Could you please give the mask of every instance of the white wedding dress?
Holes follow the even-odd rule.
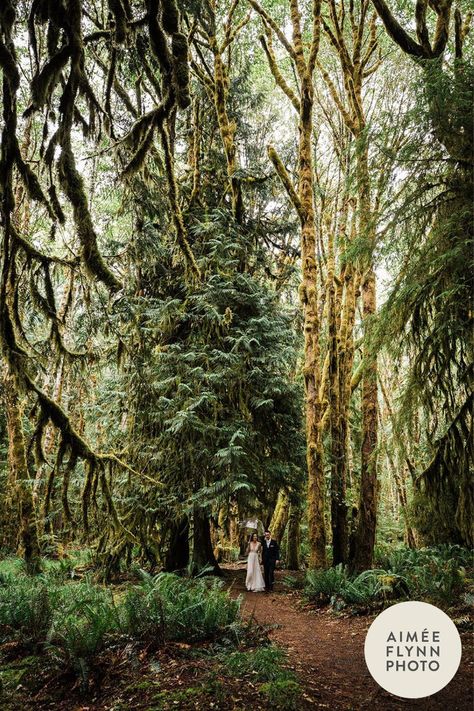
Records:
[[[250,543],[247,566],[246,587],[248,591],[256,592],[265,591],[265,582],[260,567],[259,554],[261,547],[261,543]]]

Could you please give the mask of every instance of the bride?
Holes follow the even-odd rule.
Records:
[[[257,534],[253,532],[247,548],[248,558],[247,566],[246,587],[248,591],[257,592],[265,590],[265,584],[260,565],[260,561],[262,545],[258,540]]]

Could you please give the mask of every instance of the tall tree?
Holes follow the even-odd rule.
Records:
[[[290,19],[292,31],[291,43],[278,25],[259,3],[249,0],[251,4],[259,14],[264,24],[265,32],[261,39],[275,82],[287,96],[298,115],[298,161],[297,170],[298,180],[296,188],[274,147],[269,146],[269,156],[299,217],[301,228],[301,251],[302,279],[299,292],[304,314],[305,359],[303,369],[305,384],[305,396],[308,483],[308,513],[311,567],[324,567],[326,563],[326,535],[324,515],[325,487],[322,435],[322,405],[320,397],[320,316],[318,298],[317,242],[315,216],[315,178],[313,168],[313,137],[314,75],[319,48],[321,27],[321,1],[315,0],[311,7],[309,50],[304,50],[302,18],[299,2],[295,0],[289,2]],[[291,59],[298,81],[297,93],[286,81],[278,66],[273,46],[273,35],[277,38]]]

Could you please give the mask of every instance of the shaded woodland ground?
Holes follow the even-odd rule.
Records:
[[[137,641],[135,633],[116,637],[88,658],[82,646],[86,673],[82,675],[74,665],[62,665],[27,644],[25,635],[0,646],[1,661],[0,674],[2,709],[13,711],[18,709],[122,711],[213,708],[218,709],[333,709],[340,711],[371,709],[394,711],[407,708],[430,711],[449,709],[460,711],[471,707],[473,699],[474,646],[471,607],[461,602],[448,610],[462,633],[463,655],[458,673],[446,688],[432,697],[418,700],[398,699],[383,691],[372,679],[365,665],[363,649],[366,632],[375,616],[374,610],[355,604],[339,612],[311,601],[300,592],[288,587],[286,570],[277,571],[275,591],[271,594],[247,593],[244,586],[245,563],[224,565],[224,585],[233,599],[242,596],[242,624],[238,639],[231,640],[231,630],[198,642],[192,640],[192,624],[179,641],[171,642],[160,639],[160,627],[151,627],[143,641]],[[113,596],[119,601],[130,585],[131,581],[116,585]],[[153,610],[140,610],[152,617]]]

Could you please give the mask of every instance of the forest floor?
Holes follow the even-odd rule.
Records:
[[[230,673],[224,662],[233,649],[206,643],[197,644],[175,643],[156,649],[149,645],[118,644],[107,649],[94,663],[86,695],[73,674],[57,676],[42,656],[27,656],[11,642],[0,646],[0,711],[134,711],[203,710],[268,711],[279,708],[290,688],[274,686],[271,693],[250,673],[239,675]],[[300,593],[284,585],[285,571],[277,571],[275,590],[272,594],[248,593],[245,589],[245,562],[223,566],[225,582],[233,596],[243,595],[243,615],[251,623],[252,617],[259,625],[250,625],[249,650],[260,648],[268,638],[287,652],[289,669],[297,675],[302,694],[285,708],[305,709],[328,709],[332,711],[448,711],[465,711],[473,707],[474,640],[471,634],[462,631],[463,655],[459,671],[447,687],[434,696],[418,700],[396,698],[385,692],[371,679],[364,661],[364,643],[367,630],[375,616],[334,612],[305,604]]]
[[[364,644],[367,631],[374,618],[375,614],[360,616],[336,614],[328,609],[316,609],[312,606],[305,606],[299,594],[288,590],[282,582],[285,572],[277,571],[274,593],[250,593],[245,590],[245,569],[241,563],[234,566],[226,566],[226,575],[229,579],[233,593],[244,595],[244,615],[254,617],[259,623],[272,626],[271,639],[287,651],[290,664],[298,676],[304,692],[304,700],[300,708],[317,709],[329,709],[333,711],[362,711],[366,709],[377,711],[397,711],[403,709],[409,711],[464,711],[474,708],[474,639],[471,633],[461,632],[463,653],[460,667],[454,679],[442,690],[431,697],[420,699],[399,699],[384,691],[370,676],[364,660]]]

